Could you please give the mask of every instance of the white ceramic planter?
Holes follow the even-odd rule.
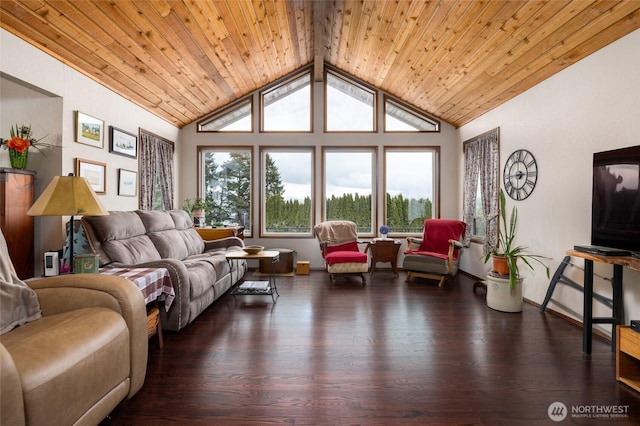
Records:
[[[499,311],[508,312],[521,312],[523,304],[522,287],[523,278],[518,278],[514,290],[510,289],[510,283],[508,278],[503,278],[490,275],[486,275],[487,292],[486,301],[488,307]]]

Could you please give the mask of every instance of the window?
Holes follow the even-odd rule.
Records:
[[[244,235],[251,236],[251,180],[252,152],[250,147],[244,148],[219,148],[199,147],[202,174],[200,180],[202,184],[201,192],[210,205],[212,210],[206,212],[206,225],[212,225],[223,224],[228,225],[235,224],[245,227]]]
[[[430,118],[407,105],[391,99],[386,96],[384,104],[385,110],[385,132],[439,132],[440,124],[437,120]]]
[[[437,197],[437,166],[438,148],[385,148],[385,209],[386,223],[392,234],[405,234],[422,233],[424,219],[437,217],[438,207],[436,203]]]
[[[471,240],[484,244],[484,252],[488,253],[489,247],[497,245],[497,232],[499,208],[498,194],[499,186],[499,127],[463,142],[464,160],[463,206],[463,215],[467,228],[465,244]]]
[[[375,92],[362,86],[347,78],[327,70],[326,77],[326,103],[325,107],[326,113],[326,132],[339,131],[366,131],[371,132],[376,130],[375,110]]]
[[[324,174],[324,196],[325,220],[351,220],[357,224],[358,233],[373,234],[374,219],[375,215],[373,204],[375,175],[374,171],[375,157],[375,150],[371,148],[358,149],[344,148],[325,148],[323,158]]]
[[[253,132],[253,117],[252,113],[253,101],[251,97],[235,104],[197,123],[197,128],[199,132]]]
[[[308,236],[312,235],[313,211],[313,189],[314,161],[313,148],[302,148],[298,149],[284,148],[270,148],[261,150],[261,156],[262,192],[261,196],[262,204],[262,234],[266,236],[275,235],[295,235]]]
[[[174,184],[173,165],[174,143],[141,128],[139,132],[140,138],[140,152],[139,156],[140,172],[140,195],[139,204],[141,209],[146,210],[159,210],[164,209],[169,210],[174,208]]]
[[[278,131],[282,132],[291,131],[310,132],[312,129],[312,94],[311,75],[309,71],[303,74],[295,76],[272,88],[261,93],[262,118],[261,123],[261,131],[267,132]]]
[[[475,208],[475,214],[473,218],[472,227],[472,238],[479,240],[484,240],[485,234],[485,216],[482,203],[482,188],[480,180],[478,180]]]

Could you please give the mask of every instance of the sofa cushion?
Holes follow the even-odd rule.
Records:
[[[89,224],[91,231],[86,233],[88,237],[93,233],[92,244],[94,251],[100,255],[100,261],[101,265],[112,262],[119,262],[125,264],[134,264],[147,262],[160,259],[161,256],[146,233],[146,229],[140,217],[136,212],[110,211],[108,216],[86,216],[82,219]]]
[[[168,258],[182,260],[189,255],[186,245],[178,230],[173,229],[160,232],[153,232],[149,233],[149,237],[160,254],[163,259],[170,259]]]
[[[197,255],[195,256],[191,256],[184,260],[189,278],[190,288],[190,300],[197,298],[204,293],[210,290],[217,279],[216,272],[212,262],[209,261],[209,256],[205,255]]]
[[[27,424],[72,424],[105,395],[117,388],[129,376],[130,366],[129,333],[124,319],[112,309],[102,308],[84,308],[55,315],[47,316],[18,328],[2,336],[0,340],[13,359],[21,378]]]
[[[204,250],[205,246],[204,240],[200,236],[196,230],[192,228],[179,231],[180,235],[185,243],[189,255],[195,255],[202,254]]]
[[[175,229],[179,231],[182,238],[187,248],[188,256],[200,254],[204,251],[205,244],[203,240],[194,228],[190,216],[183,210],[173,210],[169,211],[174,223]]]
[[[104,250],[112,261],[121,263],[127,265],[133,265],[162,259],[151,239],[146,235],[126,239],[122,240],[107,241],[102,244]]]

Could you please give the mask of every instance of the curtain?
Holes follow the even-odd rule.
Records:
[[[154,135],[141,130],[140,135],[140,208],[144,210],[160,209],[169,210],[174,209],[174,194],[173,157],[174,147],[172,143]]]
[[[463,215],[468,231],[465,237],[465,244],[469,244],[475,213],[477,187],[480,180],[481,200],[485,222],[485,233],[484,254],[488,253],[491,246],[496,246],[498,241],[499,193],[499,127],[465,142],[464,189]]]

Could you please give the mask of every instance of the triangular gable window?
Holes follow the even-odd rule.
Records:
[[[253,132],[253,127],[252,98],[250,97],[235,104],[211,116],[204,119],[197,124],[199,132]]]
[[[440,122],[425,115],[420,113],[406,105],[385,96],[385,132],[439,132],[440,128]]]

